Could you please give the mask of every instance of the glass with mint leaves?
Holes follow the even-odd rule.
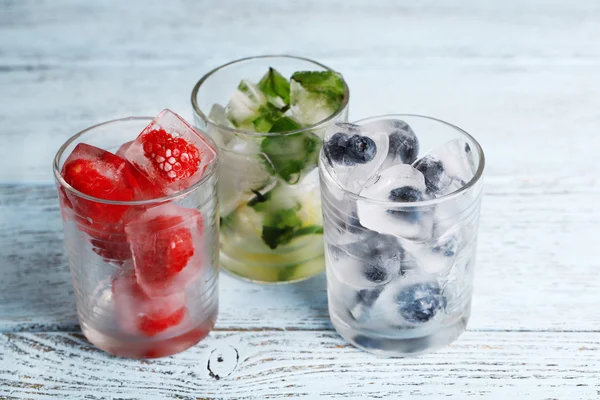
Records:
[[[234,61],[213,70],[200,79],[193,89],[192,98],[196,124],[217,142],[222,160],[219,169],[220,232],[220,264],[231,273],[251,281],[267,283],[280,283],[304,280],[324,271],[322,214],[317,163],[324,134],[328,127],[337,122],[347,121],[349,94],[348,87],[340,74],[321,64],[304,58],[289,56],[259,56]]]

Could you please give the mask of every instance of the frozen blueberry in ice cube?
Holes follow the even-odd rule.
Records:
[[[363,289],[357,292],[357,302],[364,305],[368,307],[372,306],[379,297],[384,287],[378,287],[374,289]]]
[[[432,248],[432,251],[437,254],[443,255],[445,257],[453,257],[456,253],[458,251],[459,243],[458,239],[454,236],[450,236],[443,241]]]
[[[405,203],[406,202],[415,202],[422,201],[424,198],[423,193],[419,190],[413,187],[409,186],[402,187],[396,188],[390,191],[389,199],[392,201]],[[420,218],[421,214],[418,210],[387,210],[387,213],[396,217],[404,219],[408,221],[416,222]]]
[[[423,196],[422,192],[417,189],[413,187],[407,186],[396,188],[390,191],[389,200],[396,202],[417,202],[423,200]]]
[[[378,349],[382,347],[382,346],[379,340],[362,335],[358,335],[353,338],[354,342],[359,346],[369,349]]]
[[[354,136],[350,137],[347,143],[346,155],[349,161],[361,164],[363,164],[373,160],[377,152],[377,149],[375,141],[369,137],[357,135],[352,135]]]
[[[430,157],[425,157],[415,163],[414,167],[423,174],[427,188],[427,191],[433,193],[437,192],[443,188],[446,178],[446,174],[444,166],[442,162]]]
[[[438,284],[434,282],[418,283],[403,289],[396,295],[395,300],[398,307],[398,311],[405,320],[412,323],[424,323],[432,319],[446,305],[446,301]]]
[[[417,137],[410,126],[403,121],[395,120],[392,124],[394,131],[389,134],[389,144],[390,142],[388,158],[394,163],[402,162],[400,163],[410,164],[416,160],[419,150],[419,143]]]
[[[341,132],[337,132],[329,139],[325,145],[324,151],[327,157],[332,161],[338,163],[342,163],[344,159],[346,152],[349,136]]]
[[[368,281],[374,283],[383,283],[387,281],[389,277],[389,273],[385,267],[385,264],[381,263],[380,260],[374,259],[363,269],[363,274]]]

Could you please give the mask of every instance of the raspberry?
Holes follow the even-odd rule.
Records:
[[[65,163],[61,173],[65,181],[71,186],[84,194],[104,200],[129,201],[134,200],[134,191],[138,185],[133,173],[133,169],[129,162],[111,153],[89,145],[81,143],[74,150]],[[64,191],[70,201],[64,204],[71,204],[79,216],[85,219],[90,219],[94,222],[111,224],[119,222],[122,216],[127,210],[127,206],[110,205],[84,199]]]
[[[126,331],[133,334],[141,333],[145,336],[154,336],[170,328],[178,325],[182,323],[187,313],[187,308],[185,307],[183,293],[171,296],[156,298],[150,298],[142,289],[137,282],[134,274],[128,272],[114,278],[112,287],[113,299],[119,318],[119,322],[122,328]]]
[[[155,232],[155,236],[152,242],[147,243],[148,249],[144,253],[142,260],[136,260],[139,273],[144,276],[144,281],[150,284],[159,284],[178,274],[187,264],[188,260],[194,255],[194,244],[190,230],[186,227],[173,228],[183,223],[184,219],[180,216],[166,216],[162,215],[150,220],[147,224],[147,229],[151,232]]]
[[[183,319],[187,310],[183,307],[182,307],[169,314],[163,310],[159,309],[153,311],[146,315],[141,315],[138,321],[138,329],[147,336],[153,336],[171,327],[179,324]]]
[[[197,148],[181,137],[174,137],[161,128],[149,131],[141,136],[141,141],[143,146],[144,154],[152,163],[157,172],[167,181],[172,182],[188,178],[195,174],[198,170],[200,161],[200,154]]]

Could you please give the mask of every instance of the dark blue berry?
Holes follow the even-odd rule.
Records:
[[[433,253],[440,253],[447,257],[451,257],[455,255],[458,249],[458,241],[456,237],[452,236],[443,242],[432,248]]]
[[[415,202],[424,200],[423,195],[419,190],[408,186],[392,189],[388,198],[392,201],[397,202]],[[387,210],[387,213],[397,218],[410,222],[417,222],[421,217],[421,212],[414,209],[403,209],[401,210]]]
[[[374,259],[364,268],[363,273],[364,277],[370,282],[375,283],[379,283],[377,284],[384,283],[388,279],[389,275],[388,271],[386,270],[385,266],[378,262],[379,260]]]
[[[388,156],[394,160],[398,160],[403,163],[410,164],[416,160],[419,152],[419,143],[417,138],[410,126],[402,121],[396,121],[399,123],[403,123],[404,125],[399,127],[400,129],[396,130],[389,135],[389,151]]]
[[[441,292],[441,289],[437,283],[418,283],[402,290],[397,295],[395,299],[398,306],[398,310],[401,316],[410,323],[425,323],[434,317],[436,313],[446,306],[446,301]]]
[[[358,335],[353,338],[354,342],[359,346],[370,349],[378,349],[382,347],[382,346],[379,340],[377,339],[370,338],[366,336],[362,335]]]
[[[375,156],[377,152],[377,147],[375,142],[369,137],[357,135],[354,135],[348,139],[346,150],[346,163],[354,164],[352,163],[364,164],[372,160]]]
[[[378,298],[384,288],[380,287],[374,289],[363,289],[357,292],[357,302],[364,305],[368,307],[372,306]]]
[[[424,176],[426,185],[428,192],[432,192],[434,193],[442,189],[442,181],[444,177],[445,173],[444,164],[440,161],[429,157],[425,157],[415,163],[414,167],[421,172]]]
[[[396,202],[415,202],[423,200],[423,194],[419,190],[409,186],[404,186],[406,187],[401,187],[390,190],[389,200]]]
[[[349,136],[342,132],[338,132],[333,135],[325,144],[324,149],[325,154],[331,161],[339,163],[342,162],[346,153],[347,144]]]

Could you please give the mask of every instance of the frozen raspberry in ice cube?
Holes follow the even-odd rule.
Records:
[[[131,165],[124,159],[104,150],[80,142],[75,148],[64,163],[61,174],[65,181],[71,186],[84,194],[104,200],[129,201],[134,200],[134,191],[137,185]],[[79,216],[102,223],[117,223],[127,210],[127,206],[105,204],[81,198],[65,191],[69,202]]]
[[[114,277],[112,284],[113,302],[119,326],[127,333],[136,335],[153,336],[184,323],[187,315],[187,309],[185,305],[185,296],[183,292],[159,298],[151,298],[144,292],[131,272],[127,272]]]
[[[178,115],[167,109],[160,113],[125,150],[125,158],[131,162],[143,175],[156,184],[162,189],[163,194],[168,195],[191,186],[200,180],[206,168],[216,157],[216,150],[200,134]]]
[[[196,278],[203,263],[202,233],[203,229],[203,220],[199,210],[183,208],[172,204],[165,204],[148,210],[136,220],[129,224],[125,228],[133,255],[137,280],[141,287],[150,297],[163,296],[183,291],[188,283]]]

